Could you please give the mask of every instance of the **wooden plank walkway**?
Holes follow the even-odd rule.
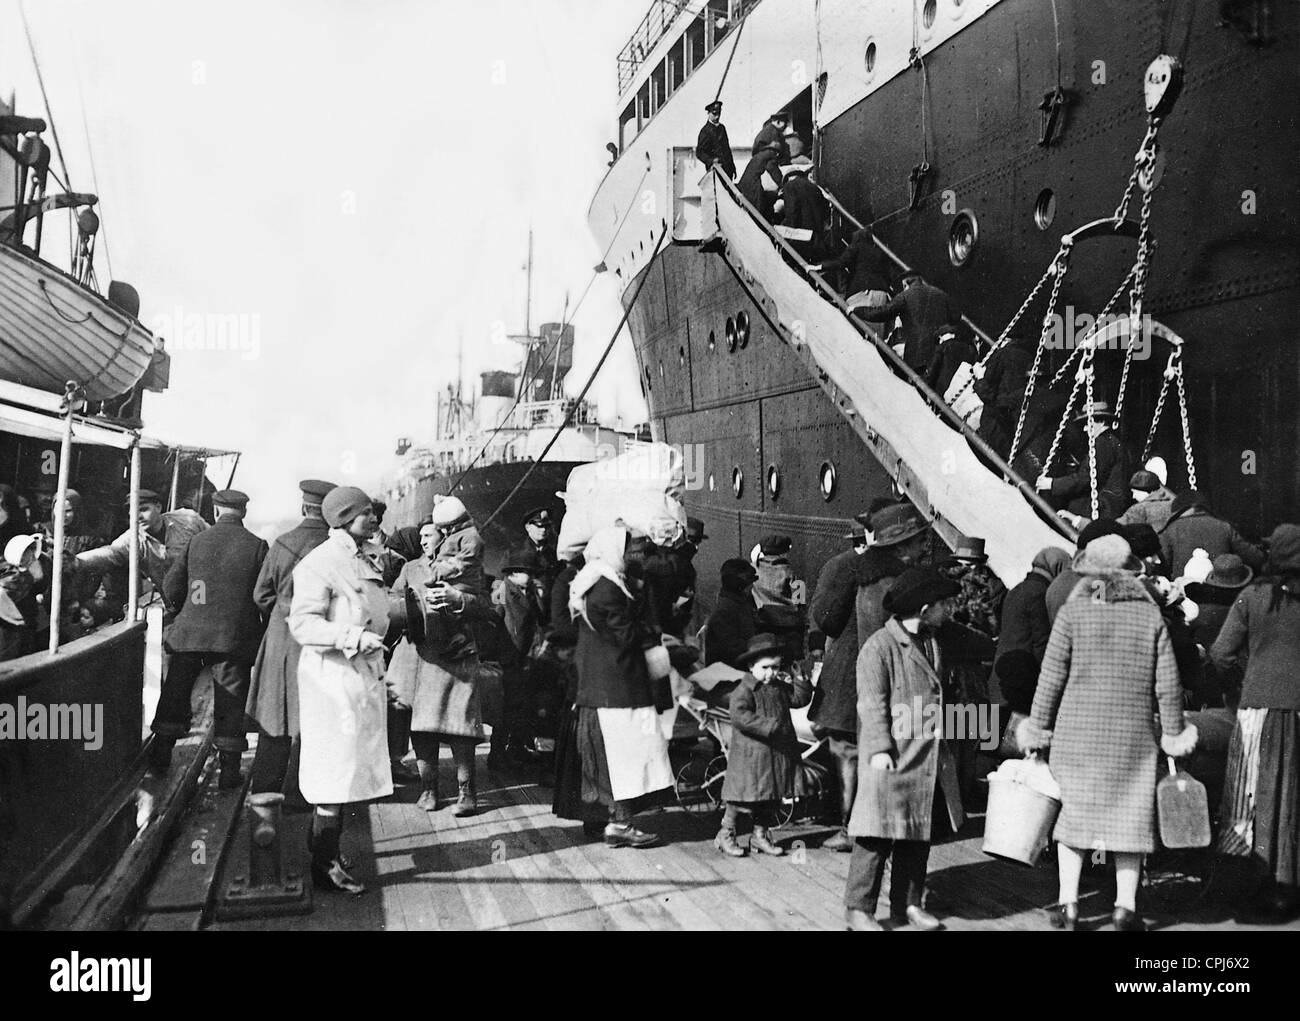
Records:
[[[664,845],[648,850],[613,849],[584,837],[581,825],[557,819],[549,811],[551,792],[518,775],[489,774],[482,754],[479,761],[480,813],[457,819],[447,806],[431,814],[415,808],[416,789],[401,789],[390,799],[354,808],[347,820],[343,848],[357,860],[357,876],[371,888],[361,898],[317,892],[311,915],[217,924],[218,929],[559,930],[835,930],[842,927],[842,896],[850,856],[819,849],[833,829],[798,825],[778,832],[786,857],[723,858],[712,846],[717,816],[703,820],[672,807],[639,816],[638,824],[665,837]],[[982,817],[974,815],[958,838],[933,846],[930,858],[927,906],[952,930],[1048,930],[1042,908],[1055,900],[1055,865],[1047,860],[1034,870],[992,859],[980,852]],[[1238,893],[1222,867],[1208,898],[1200,881],[1168,869],[1165,863],[1142,894],[1143,913],[1154,927],[1176,929],[1242,929],[1232,918],[1232,902]],[[1081,914],[1095,926],[1108,929],[1114,883],[1107,868],[1086,872]],[[308,814],[286,818],[286,846],[304,858]],[[454,774],[449,757],[441,764],[442,791],[455,791]],[[1189,857],[1188,874],[1209,868],[1211,856]],[[887,894],[881,897],[882,922],[888,914]]]

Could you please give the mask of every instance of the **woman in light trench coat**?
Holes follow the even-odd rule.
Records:
[[[300,561],[293,574],[294,595],[288,622],[291,635],[302,647],[298,670],[301,735],[300,787],[306,800],[316,806],[309,837],[315,886],[357,894],[365,890],[349,873],[339,849],[344,804],[390,796],[392,789],[386,722],[387,698],[384,680],[383,639],[389,624],[388,601],[379,560],[383,549],[369,540],[377,525],[368,495],[354,487],[339,487],[323,498],[322,513],[331,530],[328,539]]]

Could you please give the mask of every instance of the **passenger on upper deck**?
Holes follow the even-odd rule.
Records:
[[[707,121],[699,132],[695,153],[696,159],[708,169],[718,164],[731,180],[735,179],[736,169],[726,128],[721,122],[722,103],[718,99],[706,105]]]

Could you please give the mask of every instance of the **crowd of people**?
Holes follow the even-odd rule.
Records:
[[[1221,772],[1220,849],[1253,858],[1261,872],[1260,909],[1283,916],[1297,911],[1300,714],[1300,526],[1281,525],[1262,548],[1246,541],[1195,492],[1164,499],[1139,471],[1131,481],[1133,506],[1085,524],[1076,550],[1044,548],[1026,577],[1008,590],[990,569],[981,539],[964,537],[950,552],[909,502],[882,498],[859,515],[844,550],[823,565],[808,603],[790,565],[791,538],[774,534],[720,567],[720,592],[712,608],[698,604],[695,555],[708,536],[697,518],[679,533],[650,537],[620,525],[600,530],[559,560],[549,508],[532,510],[494,579],[486,573],[484,540],[460,499],[442,498],[424,523],[383,534],[383,505],[360,490],[309,479],[301,484],[303,522],[269,546],[242,527],[248,497],[233,490],[215,494],[216,525],[187,534],[180,519],[149,533],[143,510],[141,557],[167,602],[167,668],[153,730],[151,765],[165,772],[173,743],[189,726],[189,693],[202,666],[213,668],[221,786],[239,786],[248,727],[259,733],[249,790],[297,793],[312,809],[312,876],[322,889],[362,892],[339,841],[346,807],[413,787],[419,808],[465,815],[481,811],[475,751],[490,730],[489,771],[525,771],[553,789],[553,812],[613,847],[649,848],[663,839],[637,817],[672,798],[684,757],[718,752],[709,733],[682,727],[677,704],[701,669],[725,678],[705,696],[728,711],[731,730],[716,849],[729,858],[783,854],[776,810],[798,793],[803,752],[791,712],[802,707],[835,766],[834,831],[821,850],[851,854],[845,897],[846,928],[873,930],[886,862],[892,863],[890,914],[896,925],[940,929],[924,898],[931,842],[959,831],[978,796],[977,757],[989,734],[899,726],[920,707],[997,706],[993,716],[1002,755],[1041,754],[1060,783],[1063,808],[1056,828],[1060,889],[1052,924],[1074,928],[1085,853],[1104,848],[1116,868],[1115,927],[1143,928],[1136,896],[1144,856],[1157,850],[1154,789],[1163,755],[1185,758],[1196,752],[1199,714],[1216,709],[1236,716]],[[455,792],[440,791],[438,761],[445,744],[455,768]],[[102,547],[78,555],[96,562],[115,554]]]

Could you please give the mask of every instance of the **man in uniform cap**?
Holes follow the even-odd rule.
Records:
[[[721,122],[722,102],[716,99],[705,106],[707,117],[706,124],[700,130],[695,151],[696,159],[708,169],[718,163],[729,179],[735,180],[736,168],[726,128]]]
[[[541,606],[541,623],[544,628],[550,624],[551,592],[560,567],[556,551],[555,525],[550,507],[541,506],[526,512],[523,519],[528,546],[536,557],[537,562],[531,578]]]
[[[299,732],[297,669],[301,648],[289,632],[287,621],[293,597],[292,571],[303,558],[328,538],[329,530],[320,510],[324,497],[336,487],[333,483],[311,478],[300,482],[302,520],[296,527],[275,539],[262,565],[253,592],[254,602],[269,621],[254,664],[246,711],[257,724],[259,736],[250,785],[250,793],[280,793],[285,787],[292,745]]]
[[[208,528],[207,522],[195,511],[183,508],[164,512],[162,498],[155,491],[143,489],[139,491],[139,510],[137,526],[139,534],[138,556],[140,569],[167,602],[164,582],[170,568],[182,554],[196,535]],[[123,533],[109,545],[77,553],[75,565],[80,590],[83,579],[98,578],[111,569],[128,569],[130,554],[130,531]],[[170,625],[179,606],[164,605],[163,628]]]
[[[246,746],[244,716],[250,672],[266,620],[252,594],[268,550],[267,543],[246,529],[243,522],[249,497],[240,491],[229,489],[217,492],[212,498],[217,524],[195,536],[167,572],[162,590],[168,604],[178,608],[177,616],[164,641],[171,654],[152,726],[155,736],[149,759],[155,770],[164,771],[170,764],[172,744],[189,732],[191,691],[204,666],[212,671],[214,698],[214,740],[221,762],[220,788],[231,789],[241,785],[240,756]]]

